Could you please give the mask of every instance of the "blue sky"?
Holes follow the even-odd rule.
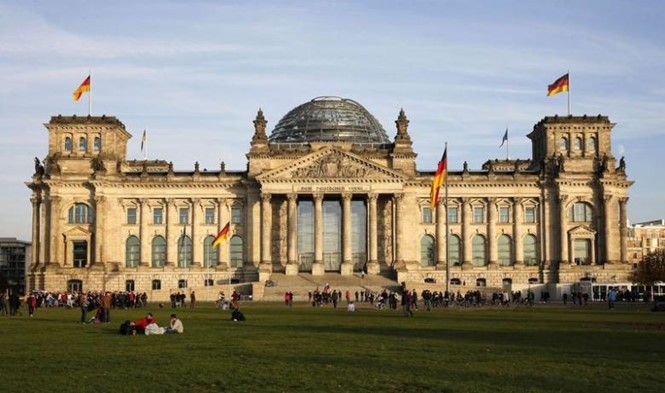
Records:
[[[665,218],[665,187],[658,162],[665,146],[665,25],[659,20],[665,13],[665,1],[388,1],[118,1],[108,2],[82,1],[0,1],[0,207],[0,236],[30,240],[31,210],[26,184],[34,171],[33,158],[47,155],[47,133],[43,125],[54,115],[87,115],[87,96],[75,103],[70,95],[92,69],[93,115],[116,115],[133,135],[128,148],[129,158],[140,159],[140,135],[147,128],[149,158],[172,160],[176,170],[193,170],[195,161],[212,170],[225,160],[227,169],[244,170],[257,109],[263,108],[270,129],[292,108],[317,96],[332,95],[355,99],[373,113],[393,139],[398,111],[403,107],[408,117],[419,170],[434,170],[446,140],[449,145],[449,168],[458,171],[465,160],[475,170],[488,159],[505,157],[506,151],[498,146],[507,126],[511,158],[531,158],[530,142],[526,136],[543,116],[567,114],[566,93],[547,98],[546,85],[571,70],[572,114],[607,115],[617,124],[613,134],[613,155],[626,157],[628,177],[636,182],[630,191],[629,218],[631,222]]]

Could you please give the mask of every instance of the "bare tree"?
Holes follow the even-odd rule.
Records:
[[[650,286],[658,282],[665,282],[665,250],[657,250],[643,256],[642,260],[638,263],[637,268],[633,271],[632,278],[633,282],[645,285]],[[653,289],[652,287],[651,293],[653,293]]]

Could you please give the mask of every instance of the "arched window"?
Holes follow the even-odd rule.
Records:
[[[460,240],[458,236],[454,235],[448,235],[448,264],[454,266],[459,266],[461,263],[461,253]]]
[[[139,265],[140,257],[140,243],[139,239],[135,236],[129,236],[126,241],[126,267],[136,267]]]
[[[166,258],[166,242],[163,236],[157,236],[153,238],[151,248],[152,252],[152,267],[156,268],[165,266]]]
[[[204,240],[203,244],[204,260],[204,267],[207,268],[215,267],[217,265],[218,257],[218,247],[213,247],[212,244],[215,238],[216,237],[212,236],[207,236]]]
[[[72,139],[69,135],[65,138],[64,147],[65,152],[67,152],[71,153],[73,149],[73,144]]]
[[[591,222],[593,218],[593,210],[592,206],[584,202],[577,202],[569,208],[568,217],[569,221],[574,222]]]
[[[510,266],[513,264],[512,251],[512,242],[511,238],[507,235],[504,234],[498,237],[498,264],[501,266]]]
[[[192,260],[192,241],[190,237],[186,235],[184,235],[179,238],[178,243],[178,267],[187,268],[191,266]]]
[[[242,267],[243,263],[243,241],[241,237],[237,236],[233,236],[230,241],[230,267]]]
[[[457,278],[452,278],[450,281],[450,285],[462,285],[462,283],[461,279]]]
[[[472,261],[474,266],[485,266],[487,263],[486,239],[481,235],[475,235],[472,240]]]
[[[590,152],[595,152],[597,148],[597,142],[595,137],[591,137],[589,140],[589,145],[588,147]]]
[[[94,139],[94,141],[93,148],[95,152],[100,152],[101,150],[101,146],[102,142],[100,137],[98,136],[97,135]]]
[[[538,263],[538,256],[537,239],[534,235],[530,234],[524,237],[523,242],[523,261],[525,266],[536,266]]]
[[[560,151],[564,152],[568,151],[568,139],[564,137],[562,137],[560,141]]]
[[[87,140],[85,136],[81,136],[79,139],[79,152],[85,153],[87,150]]]
[[[434,238],[429,235],[424,235],[421,239],[420,246],[421,258],[420,258],[422,266],[435,266]]]
[[[84,203],[77,203],[69,209],[68,214],[68,223],[93,223],[93,216],[92,211],[90,207]]]
[[[581,151],[583,148],[583,142],[581,137],[576,137],[575,140],[575,149],[579,151]]]

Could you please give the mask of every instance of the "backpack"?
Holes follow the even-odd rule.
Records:
[[[244,315],[240,310],[236,309],[235,308],[231,315],[231,319],[234,321],[245,321],[246,319]]]
[[[120,325],[119,332],[122,335],[131,335],[132,333],[131,322],[128,320],[127,320]]]

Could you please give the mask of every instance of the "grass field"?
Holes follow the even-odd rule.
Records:
[[[298,303],[291,310],[282,304],[256,303],[241,306],[248,321],[232,322],[228,311],[215,310],[211,305],[177,311],[185,326],[185,334],[157,336],[121,336],[116,331],[124,319],[137,319],[151,310],[161,325],[165,325],[172,310],[153,307],[134,310],[111,310],[112,324],[80,325],[78,309],[38,309],[34,318],[24,316],[0,317],[0,392],[387,392],[662,392],[665,388],[665,313],[651,313],[646,305],[619,305],[612,311],[601,305],[584,307],[544,306],[510,309],[449,309],[417,312],[414,318],[403,317],[401,312],[361,308],[355,313],[329,307],[316,308]]]

